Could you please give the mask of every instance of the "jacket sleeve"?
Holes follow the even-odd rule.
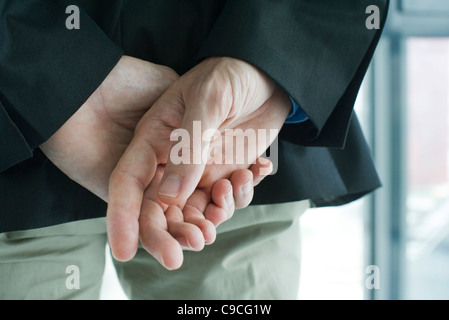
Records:
[[[83,1],[45,0],[1,0],[0,5],[0,173],[14,165],[31,157],[34,149],[44,142],[65,123],[98,87],[122,56],[122,51],[79,5],[80,28],[68,30],[65,22],[72,12],[66,13],[66,8],[70,5],[76,5]]]
[[[258,67],[270,76],[289,93],[307,115],[310,120],[300,124],[286,124],[281,132],[281,137],[296,144],[343,148],[349,126],[356,96],[380,36],[386,18],[389,0],[234,0],[228,0],[199,54],[198,59],[203,59],[209,56],[228,56],[244,60]],[[369,5],[376,5],[379,9],[379,21],[380,29],[368,29],[365,24],[369,16],[366,12]]]

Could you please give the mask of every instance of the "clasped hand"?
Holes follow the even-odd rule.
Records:
[[[232,58],[208,58],[180,77],[170,68],[124,56],[100,86],[83,105],[41,148],[48,158],[69,177],[107,202],[108,208],[106,217],[109,242],[113,256],[120,261],[127,261],[133,258],[140,244],[167,269],[178,269],[183,263],[183,249],[198,251],[215,240],[217,226],[231,217],[235,208],[245,208],[252,199],[254,186],[270,171],[271,163],[260,157],[276,137],[263,141],[258,141],[258,145],[244,144],[247,150],[254,148],[245,162],[233,161],[223,163],[186,161],[181,163],[174,162],[170,154],[177,142],[171,133],[183,128],[192,138],[195,122],[200,123],[202,133],[212,129],[217,133],[214,138],[201,142],[201,150],[219,152],[224,152],[223,141],[233,141],[223,138],[228,129],[239,129],[243,132],[248,129],[281,129],[291,107],[287,94],[266,75],[248,63]],[[192,161],[195,148],[193,141],[187,146]]]

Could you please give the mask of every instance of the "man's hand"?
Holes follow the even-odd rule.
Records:
[[[216,148],[215,154],[223,151],[223,144],[216,141],[225,141],[226,129],[241,129],[243,133],[248,129],[280,129],[289,113],[291,103],[286,93],[267,76],[250,64],[232,58],[211,58],[204,61],[173,83],[141,120],[137,126],[133,139],[111,176],[107,221],[109,240],[113,254],[118,260],[127,261],[133,257],[137,249],[139,237],[145,249],[169,269],[177,269],[182,263],[182,246],[199,251],[209,239],[215,236],[208,220],[217,225],[228,218],[215,207],[217,203],[227,208],[224,198],[214,200],[214,193],[211,189],[212,183],[221,179],[233,179],[232,173],[237,169],[249,168],[274,140],[273,136],[254,145],[245,144],[246,150],[255,149],[245,163],[220,164],[194,163],[196,146],[192,140],[188,145],[190,163],[173,164],[170,154],[177,142],[170,139],[172,133],[179,128],[185,129],[189,137],[194,137],[194,122],[201,123],[201,136],[209,129],[218,129],[222,136],[200,142],[200,149],[208,153]],[[232,189],[230,185],[219,184],[222,192],[227,188],[229,196],[252,191],[252,177],[248,177],[247,185]],[[211,194],[214,202],[205,207],[192,206],[187,199],[198,197],[198,194]],[[207,220],[201,219],[199,214],[202,210]],[[252,169],[256,168],[264,164],[258,163]]]
[[[174,71],[167,67],[153,64],[142,60],[124,56],[106,78],[101,85],[69,120],[48,140],[39,147],[52,162],[71,179],[83,186],[107,202],[109,177],[121,156],[132,139],[136,125],[141,118],[169,86],[179,77]]]
[[[99,87],[75,114],[48,140],[40,147],[49,159],[62,171],[69,177],[107,202],[109,177],[120,158],[132,139],[136,125],[141,118],[161,95],[179,76],[169,68],[126,56],[124,56]],[[216,216],[228,217],[234,210],[234,198],[227,193],[233,188],[240,190],[242,185],[252,179],[253,173],[248,170],[236,170],[232,176],[232,180],[223,179],[216,181],[212,181],[207,193],[202,190],[197,190],[189,199],[190,206],[185,209],[186,215],[191,217],[198,225],[202,225],[206,235],[207,243],[211,243],[215,238],[215,226],[204,218],[203,212],[206,210]],[[252,186],[249,194],[234,193],[235,199],[239,206],[250,201],[252,197]],[[174,223],[170,231],[176,236],[179,223]],[[257,179],[263,178],[258,175],[258,164],[252,167],[256,174]],[[158,181],[157,176],[153,181],[153,189],[158,187]],[[124,190],[122,196],[126,199],[128,191]],[[144,167],[148,167],[151,163],[142,163]],[[159,167],[159,171],[163,173],[163,167]],[[154,137],[159,139],[159,133]],[[173,216],[176,221],[179,216]],[[169,144],[166,148],[169,153]]]

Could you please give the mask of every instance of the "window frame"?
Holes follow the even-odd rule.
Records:
[[[405,252],[407,229],[406,225],[407,169],[407,112],[406,93],[407,89],[406,50],[406,40],[410,37],[449,37],[449,0],[391,0],[389,13],[384,32],[365,78],[364,84],[367,93],[368,121],[367,139],[372,149],[374,159],[384,186],[366,198],[367,212],[365,223],[365,265],[377,265],[380,271],[380,289],[365,289],[365,299],[380,300],[399,300],[404,298],[406,261]]]

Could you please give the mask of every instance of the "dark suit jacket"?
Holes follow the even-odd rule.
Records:
[[[388,0],[140,0],[0,0],[0,231],[34,228],[82,219],[104,216],[106,204],[66,177],[38,149],[87,99],[100,84],[123,54],[170,66],[181,75],[207,56],[230,56],[245,60],[259,67],[275,80],[294,98],[310,118],[306,123],[284,126],[279,143],[279,168],[277,174],[268,178],[257,188],[253,204],[287,202],[310,198],[315,206],[339,205],[356,199],[378,187],[379,181],[367,147],[352,106],[382,30],[368,30],[365,25],[367,5],[376,4],[380,9],[382,27],[386,19]],[[76,5],[81,9],[80,30],[68,30],[65,26],[67,5]]]

